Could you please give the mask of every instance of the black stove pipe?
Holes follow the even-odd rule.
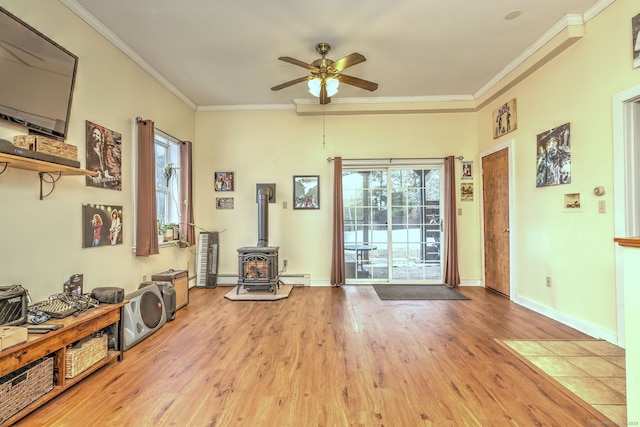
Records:
[[[261,187],[258,191],[258,240],[257,247],[268,247],[268,203],[269,199],[272,195],[272,190],[268,187]]]

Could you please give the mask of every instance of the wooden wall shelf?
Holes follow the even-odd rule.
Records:
[[[35,171],[39,173],[40,183],[40,200],[42,200],[53,192],[56,182],[64,175],[96,176],[97,172],[90,171],[85,169],[77,168],[24,157],[4,153],[0,153],[0,174],[4,173],[7,167]],[[52,185],[51,191],[47,194],[43,194],[43,183],[47,183]]]

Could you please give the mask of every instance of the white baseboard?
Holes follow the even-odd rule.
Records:
[[[530,300],[526,298],[515,296],[510,300],[522,306],[566,325],[595,338],[601,339],[618,346],[618,339],[616,334],[585,321],[557,311],[549,307]]]
[[[482,287],[482,281],[478,279],[476,280],[461,280],[461,282],[459,286],[478,286]]]

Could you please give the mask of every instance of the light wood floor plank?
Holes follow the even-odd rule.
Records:
[[[586,335],[510,302],[507,298],[481,288],[459,288],[471,301],[381,301],[370,286],[347,286],[340,288],[318,287],[295,287],[288,299],[271,302],[232,302],[223,297],[229,288],[191,289],[189,306],[177,312],[176,319],[125,353],[124,361],[105,367],[21,421],[18,426],[44,425],[58,426],[118,426],[531,426],[581,426],[603,421],[602,416],[572,400],[547,379],[496,343],[494,339],[585,339]]]

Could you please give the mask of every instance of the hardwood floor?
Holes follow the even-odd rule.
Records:
[[[18,426],[44,425],[49,426],[370,426],[580,426],[602,424],[607,419],[576,402],[538,373],[497,343],[494,339],[583,339],[589,336],[509,302],[506,298],[479,287],[458,288],[470,301],[380,301],[371,286],[346,286],[341,288],[319,287],[295,287],[288,299],[272,302],[234,302],[223,298],[229,287],[190,290],[190,305],[178,312],[176,319],[125,353],[124,361],[105,367],[21,421]]]

